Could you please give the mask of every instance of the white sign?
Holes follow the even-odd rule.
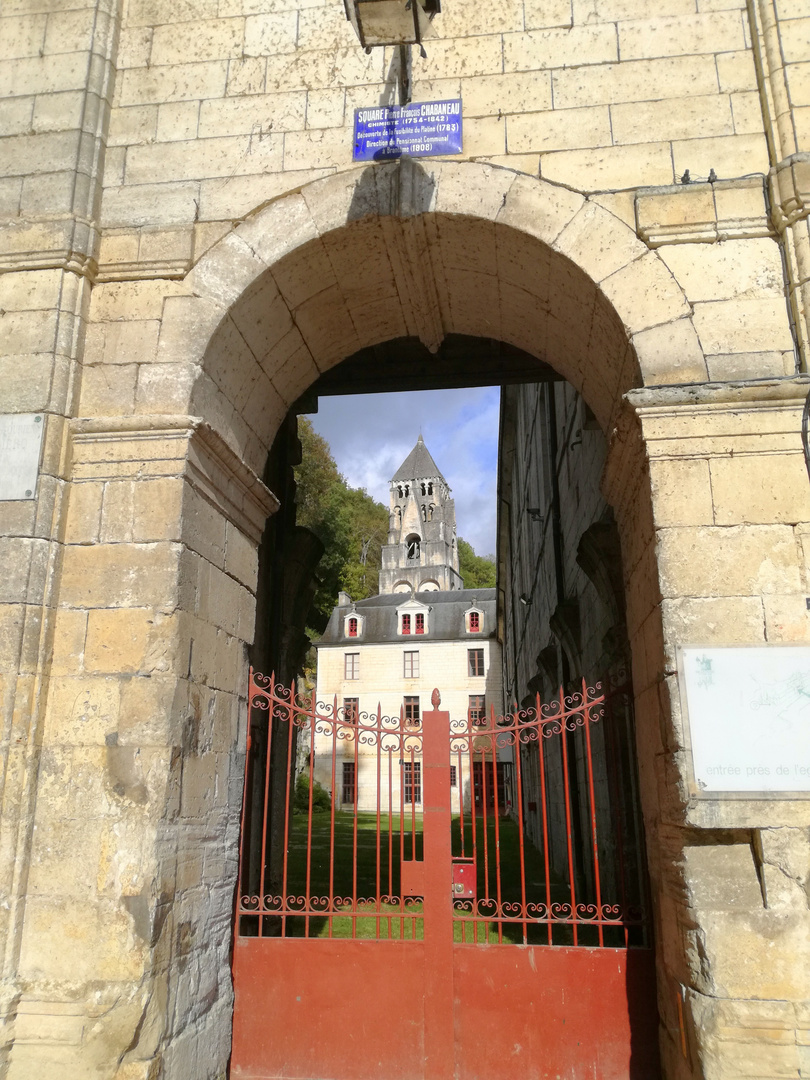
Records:
[[[731,793],[754,796],[781,792],[810,793],[810,646],[770,646],[766,647],[686,647],[679,650],[679,669],[682,703],[691,750],[696,795]]]
[[[44,418],[42,414],[0,414],[0,500],[11,501],[33,499],[35,495],[39,468]]]

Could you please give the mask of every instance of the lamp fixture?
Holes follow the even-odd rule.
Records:
[[[430,34],[430,24],[433,18],[441,9],[441,0],[344,0],[346,14],[367,53],[374,46],[422,44],[423,39]]]

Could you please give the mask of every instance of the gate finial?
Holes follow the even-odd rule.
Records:
[[[434,688],[431,699],[432,704],[434,709],[438,709],[441,702],[441,696],[438,688]]]

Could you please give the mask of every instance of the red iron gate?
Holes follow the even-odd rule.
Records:
[[[264,676],[251,672],[250,719],[233,966],[235,1005],[231,1076],[240,1080],[514,1080],[651,1080],[658,1075],[655,987],[632,765],[628,691],[589,689],[507,716],[453,720],[439,708],[438,690],[420,722],[309,704]]]

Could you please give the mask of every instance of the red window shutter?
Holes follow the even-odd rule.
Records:
[[[480,617],[478,612],[471,612],[469,618],[469,626],[471,632],[480,632]]]
[[[424,634],[425,630],[425,619],[424,614],[416,614],[416,623],[415,630],[416,634]]]
[[[411,619],[409,614],[402,615],[402,631],[403,635],[411,633]]]
[[[356,618],[350,618],[348,624],[348,637],[357,637],[358,633],[358,622]]]

